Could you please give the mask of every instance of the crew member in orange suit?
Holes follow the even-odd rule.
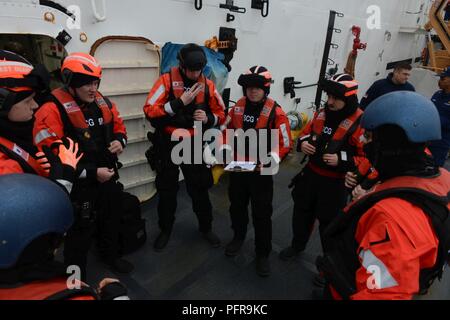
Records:
[[[27,173],[40,175],[52,179],[70,192],[75,176],[74,168],[79,160],[77,155],[78,147],[71,141],[67,141],[67,147],[58,140],[53,146],[57,155],[48,148],[44,149],[45,153],[39,152],[33,143],[33,137],[34,111],[39,107],[35,100],[36,95],[42,95],[48,88],[48,82],[49,76],[47,70],[41,65],[34,67],[24,58],[12,52],[0,49],[0,175],[15,173]]]
[[[349,74],[338,74],[328,80],[323,80],[320,85],[329,96],[325,107],[318,110],[303,132],[298,141],[298,149],[310,158],[303,170],[292,180],[293,187],[292,196],[294,201],[293,220],[293,237],[291,245],[280,252],[280,259],[289,260],[294,258],[305,249],[310,237],[316,218],[319,222],[319,230],[321,235],[322,247],[326,247],[323,237],[323,232],[330,223],[346,205],[348,197],[348,191],[345,185],[345,173],[355,171],[359,158],[364,158],[363,143],[363,131],[359,124],[360,119],[363,112],[359,107],[357,95],[358,84]],[[320,286],[324,285],[323,277],[315,277],[314,282]]]
[[[95,230],[98,224],[98,245],[101,257],[107,266],[120,273],[130,273],[133,269],[133,264],[120,257],[118,231],[120,226],[121,206],[120,200],[123,187],[118,181],[118,155],[122,153],[127,143],[126,129],[115,104],[101,94],[98,90],[102,74],[102,68],[93,56],[83,53],[72,53],[64,59],[61,70],[64,86],[53,90],[48,102],[42,105],[36,113],[36,119],[34,127],[34,143],[41,148],[51,145],[54,141],[65,137],[69,137],[78,142],[81,150],[84,154],[77,167],[77,178],[70,196],[75,204],[75,223],[69,231],[65,243],[64,257],[67,265],[78,265],[82,271],[83,279],[86,275],[87,253],[90,247]]]
[[[374,190],[345,208],[344,212],[327,229],[324,236],[329,244],[324,253],[317,261],[317,266],[327,280],[332,297],[336,299],[411,299],[427,291],[434,280],[442,276],[444,266],[447,262],[450,248],[450,227],[449,210],[450,174],[444,169],[439,169],[426,151],[427,142],[440,139],[439,115],[435,106],[425,97],[413,92],[400,91],[388,94],[373,101],[366,110],[361,121],[361,126],[371,133],[371,141],[365,148],[368,157],[378,172],[381,183],[375,186]]]
[[[271,275],[269,256],[272,249],[272,222],[273,176],[278,170],[278,165],[290,151],[292,143],[289,122],[281,106],[269,97],[272,75],[264,66],[254,66],[239,77],[238,82],[242,87],[244,95],[229,112],[227,118],[227,129],[241,129],[231,138],[224,131],[225,142],[218,150],[229,150],[230,160],[237,160],[252,161],[257,163],[257,169],[252,172],[231,172],[229,188],[230,214],[234,236],[232,240],[226,247],[225,252],[227,256],[236,256],[243,245],[246,235],[248,222],[248,205],[251,200],[253,224],[255,229],[256,265],[256,273],[263,277]],[[236,141],[241,137],[246,140],[244,135],[238,133],[242,130],[246,135],[253,130],[258,138],[258,142],[246,142],[245,150],[238,150],[243,141]],[[275,145],[271,145],[271,130],[276,130],[277,136]],[[225,139],[234,139],[233,143]],[[265,146],[267,150],[259,150]],[[262,139],[266,140],[262,144]]]
[[[178,141],[171,141],[171,137],[177,139],[188,139],[189,143],[193,140],[195,135],[201,135],[199,128],[194,123],[201,124],[202,129],[208,129],[222,124],[225,118],[223,101],[213,82],[205,77],[202,72],[207,62],[206,54],[201,47],[195,44],[188,44],[182,47],[178,55],[179,65],[160,77],[155,83],[150,91],[143,109],[147,118],[155,129],[158,139],[152,142],[159,145],[159,151],[156,155],[158,164],[153,169],[157,172],[156,185],[159,197],[158,210],[160,233],[156,239],[154,245],[155,252],[163,251],[169,241],[175,219],[177,200],[179,168],[182,170],[188,193],[192,200],[193,209],[199,221],[199,229],[205,239],[214,247],[220,246],[220,240],[212,230],[212,207],[209,197],[208,190],[213,184],[211,169],[201,160],[197,164],[193,152],[189,155],[190,161],[184,162],[179,165],[174,163],[170,153]]]
[[[56,251],[63,241],[64,234],[73,222],[73,209],[69,196],[60,188],[41,176],[26,174],[8,174],[0,176],[0,187],[2,191],[0,199],[0,300],[94,300],[98,299],[111,300],[128,300],[127,291],[124,285],[114,279],[103,279],[97,291],[80,281],[79,274],[70,270],[69,274],[63,263],[59,262],[54,259]]]

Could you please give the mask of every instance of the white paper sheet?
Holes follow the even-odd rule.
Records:
[[[224,170],[226,171],[249,172],[254,171],[256,167],[256,163],[254,162],[234,161],[233,161],[227,165]]]

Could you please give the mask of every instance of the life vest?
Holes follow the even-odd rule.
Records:
[[[69,300],[73,299],[80,300],[98,300],[98,296],[93,289],[81,283],[78,290],[77,288],[72,289],[68,289],[66,279],[62,278],[46,281],[37,281],[14,288],[0,288],[0,300]]]
[[[178,67],[173,67],[170,71],[171,89],[171,93],[177,99],[181,97],[185,91],[185,86],[183,78]],[[202,73],[197,82],[203,82],[204,86],[195,99],[195,104],[198,105],[207,104],[207,96],[206,91],[208,91],[207,81],[205,76]]]
[[[358,108],[352,115],[341,122],[322,152],[324,154],[335,154],[341,151],[343,145],[347,142],[349,137],[357,130],[363,111],[359,108]],[[312,136],[317,139],[322,135],[325,126],[326,116],[325,109],[316,114],[312,121]],[[328,177],[339,179],[345,179],[345,173],[333,171],[327,168],[323,168],[309,160],[307,167],[317,174]]]
[[[185,91],[185,86],[183,78],[180,72],[179,67],[173,67],[170,71],[170,84],[171,86],[169,96],[170,94],[170,100],[174,99],[178,99],[182,96]],[[204,84],[203,88],[197,95],[193,103],[198,106],[207,106],[209,97],[209,89],[206,77],[202,73],[198,81]],[[194,128],[188,128],[186,129],[177,131],[179,137],[189,137],[197,134],[197,130]],[[179,128],[175,126],[166,126],[164,131],[168,134],[171,135]],[[184,106],[186,108],[190,106]]]
[[[278,106],[276,102],[271,98],[267,98],[258,118],[257,122],[254,129],[258,131],[262,129],[270,130],[272,128],[275,116],[276,116],[276,109]],[[234,129],[242,129],[244,120],[245,110],[247,103],[247,97],[243,97],[239,99],[233,108],[233,116],[230,120]],[[255,159],[250,157],[249,153],[250,146],[246,145],[246,150],[244,155],[239,154],[237,149],[238,143],[235,143],[235,156],[236,160],[241,161],[257,161],[260,159]],[[270,132],[267,136],[267,144],[268,150],[272,150]],[[260,136],[258,134],[258,143],[255,145],[260,146],[259,140]],[[259,158],[259,150],[256,150],[257,154]],[[232,137],[227,137],[228,139]]]
[[[356,164],[356,170],[355,172],[357,181],[362,182],[363,178],[364,179],[370,180],[374,182],[378,179],[378,174],[377,172],[371,163],[367,158],[358,158],[359,161]]]
[[[70,136],[74,135],[74,137],[81,145],[84,151],[88,152],[97,150],[96,144],[85,118],[84,114],[72,95],[62,88],[59,88],[52,91],[52,94],[60,112],[62,120],[64,124],[64,129],[68,134]],[[112,106],[111,102],[106,98],[105,98],[98,92],[96,93],[95,102],[100,109],[102,114],[105,131],[106,145],[108,145],[112,141],[113,129],[113,115],[111,110]]]
[[[343,145],[346,141],[356,130],[363,112],[360,108],[356,108],[358,109],[349,117],[343,120],[339,125],[328,144],[326,145],[324,153],[333,154],[339,152]],[[315,119],[313,119],[312,128],[313,133],[318,137],[322,135],[325,124],[326,118],[325,110],[321,110],[317,115]]]
[[[317,263],[318,268],[330,283],[335,291],[344,299],[349,299],[351,295],[355,293],[356,287],[355,278],[356,272],[360,267],[360,263],[357,255],[358,243],[354,240],[359,221],[364,214],[379,201],[389,198],[400,198],[422,209],[425,214],[429,217],[434,231],[439,241],[438,256],[434,267],[430,269],[421,269],[419,283],[420,293],[425,293],[436,278],[440,279],[449,256],[450,244],[450,226],[449,209],[450,173],[441,168],[439,176],[430,178],[406,176],[393,178],[375,187],[374,191],[357,201],[352,203],[344,209],[344,213],[334,220],[324,234],[324,240],[329,246],[328,252],[324,252],[324,257],[318,258]]]
[[[267,98],[265,103],[262,109],[255,127],[255,129],[269,129],[272,124],[272,121],[275,115],[275,110],[277,106],[276,102],[272,98]],[[244,97],[239,100],[233,108],[234,109],[233,118],[231,119],[233,127],[237,129],[243,128],[243,123],[247,99]]]
[[[24,172],[31,174],[36,174],[40,176],[46,177],[48,176],[48,172],[44,170],[34,157],[32,156],[15,143],[10,141],[6,138],[0,137],[0,151],[6,154],[10,158],[18,162]]]

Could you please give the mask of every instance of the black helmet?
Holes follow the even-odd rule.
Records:
[[[358,83],[351,75],[343,73],[344,74],[338,74],[334,76],[330,79],[323,79],[319,84],[322,89],[328,94],[330,94],[344,101],[348,98],[352,96],[356,96],[358,91]]]
[[[190,43],[183,46],[178,53],[177,58],[179,60],[179,64],[181,68],[190,70],[195,71],[203,70],[207,63],[206,55],[202,48],[196,44]]]
[[[238,80],[238,84],[243,87],[244,95],[246,95],[246,89],[252,87],[260,88],[265,91],[267,96],[270,92],[270,87],[273,82],[272,76],[268,69],[263,66],[254,66],[245,72],[246,73],[241,74]]]

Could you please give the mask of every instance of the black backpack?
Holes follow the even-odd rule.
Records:
[[[141,217],[141,208],[139,199],[135,196],[127,192],[121,192],[121,203],[122,207],[121,222],[119,232],[119,251],[121,255],[129,254],[137,250],[145,243],[147,238],[146,227],[146,220]]]

